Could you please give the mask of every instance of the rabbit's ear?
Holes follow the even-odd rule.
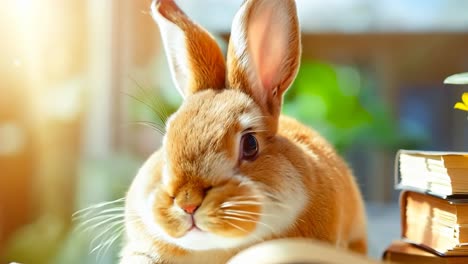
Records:
[[[287,90],[296,76],[300,61],[301,46],[300,41],[300,34],[296,6],[294,0],[246,0],[234,18],[227,59],[228,69],[228,83],[231,88],[240,89],[249,94],[266,110],[276,117],[280,111],[283,93]]]
[[[182,96],[184,97],[197,91],[210,88],[221,89],[225,87],[225,63],[223,55],[220,48],[212,36],[203,28],[189,19],[177,5],[173,0],[154,0],[151,7],[153,17],[159,26],[165,51],[167,56],[173,80]]]

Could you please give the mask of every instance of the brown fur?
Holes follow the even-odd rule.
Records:
[[[299,218],[296,228],[290,230],[288,236],[301,236],[312,237],[327,241],[334,242],[349,241],[340,246],[349,247],[356,242],[366,245],[364,206],[357,186],[351,172],[345,163],[336,153],[331,145],[316,132],[288,117],[282,116],[280,122],[279,135],[285,137],[284,145],[278,148],[285,150],[290,148],[290,152],[282,151],[286,157],[292,161],[305,161],[296,165],[301,170],[301,175],[314,175],[314,177],[303,177],[305,186],[314,187],[308,189],[313,190],[310,194],[310,200],[312,201]],[[355,241],[351,236],[353,231],[363,236]],[[366,253],[366,246],[355,249],[361,253]],[[311,153],[316,157],[304,155],[304,151]],[[303,156],[309,156],[304,160]]]
[[[189,80],[188,89],[187,93],[193,93],[199,90],[208,88],[217,89],[221,89],[225,87],[225,61],[220,48],[216,43],[211,35],[188,18],[172,0],[161,0],[156,3],[156,7],[163,17],[175,24],[186,34],[186,48],[189,55],[188,62],[196,77]]]
[[[217,87],[217,82],[224,79],[224,72],[212,71],[209,75],[205,70],[213,66],[223,68],[225,64],[196,59],[202,56],[219,59],[218,51],[211,49],[215,42],[205,34],[192,34],[203,30],[188,20],[172,1],[161,0],[156,3],[160,13],[194,38],[193,43],[211,42],[205,45],[188,45],[189,57],[188,65],[194,80],[190,82],[184,103],[170,119],[162,148],[147,160],[134,180],[127,195],[125,220],[127,241],[123,251],[121,263],[224,263],[239,250],[264,240],[292,237],[306,237],[326,241],[339,247],[365,254],[367,249],[366,234],[366,223],[362,199],[351,171],[329,143],[313,130],[288,117],[279,116],[283,94],[287,89],[297,73],[300,51],[300,40],[294,1],[288,0],[265,2],[278,4],[280,9],[285,11],[289,21],[279,34],[291,39],[275,78],[256,82],[255,78],[262,78],[262,71],[254,75],[249,64],[257,64],[248,48],[238,57],[238,40],[231,40],[228,57],[228,82],[225,89]],[[191,231],[192,223],[193,218],[197,226],[207,234],[214,234],[225,243],[232,243],[227,241],[242,241],[237,244],[218,249],[194,250],[185,248],[169,241],[185,238]],[[258,157],[253,161],[239,161],[239,137],[247,131],[254,134],[260,147]],[[245,10],[240,19],[245,22],[241,31],[248,32],[249,20],[260,11],[255,10],[258,0],[247,0]],[[199,207],[191,217],[181,209],[189,206]],[[263,226],[271,227],[261,221],[267,221],[275,226],[288,226],[265,232]],[[288,217],[299,204],[301,206],[296,218],[290,221]],[[278,215],[264,216],[267,210],[273,211]],[[297,205],[290,204],[294,196],[298,198]]]

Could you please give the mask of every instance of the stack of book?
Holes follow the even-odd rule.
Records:
[[[396,154],[395,169],[396,188],[401,190],[400,198],[401,220],[401,240],[392,243],[385,252],[383,258],[398,263],[468,263],[468,153],[454,152],[436,152],[401,150]]]

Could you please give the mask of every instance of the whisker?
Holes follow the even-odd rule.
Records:
[[[112,245],[117,239],[121,238],[124,229],[123,225],[122,227],[120,227],[114,232],[117,233],[113,235],[103,243],[99,244],[96,250],[98,250],[98,259],[101,257],[105,256],[108,251]]]
[[[164,128],[158,124],[153,122],[147,121],[131,121],[133,122],[128,122],[127,125],[131,125],[133,124],[146,126],[153,129],[154,130],[162,135],[166,134],[165,133],[165,128]]]
[[[104,210],[99,212],[99,214],[104,214],[112,212],[123,212],[125,211],[125,207],[121,206],[123,207],[115,207]]]
[[[78,224],[79,227],[88,225],[89,224],[98,221],[98,223],[88,227],[82,232],[92,229],[110,222],[114,221],[118,219],[122,219],[123,221],[124,215],[122,214],[116,214],[114,215],[100,215],[89,219],[83,222]],[[104,221],[99,221],[102,219],[104,219]]]
[[[109,250],[116,241],[121,238],[125,228],[125,224],[135,222],[138,220],[126,217],[129,216],[133,216],[133,212],[126,212],[124,205],[125,197],[116,200],[99,203],[76,211],[72,216],[74,221],[78,222],[73,231],[82,234],[90,234],[92,239],[89,243],[89,254],[97,253],[97,258],[98,260],[107,255]],[[97,233],[97,236],[92,235]]]
[[[281,199],[274,195],[270,193],[267,192],[263,194],[265,195],[265,196],[277,202],[280,202],[281,200]]]
[[[123,217],[122,217],[118,217],[114,215],[115,216],[104,216],[94,217],[83,222],[78,223],[74,228],[73,232],[81,234],[82,233],[86,233],[94,230],[107,223],[111,223],[115,221],[117,221],[121,218],[123,219]]]
[[[261,195],[253,195],[249,196],[238,196],[230,199],[230,201],[237,201],[242,200],[253,199],[257,198],[261,199],[266,197],[263,196]]]
[[[238,217],[228,216],[221,216],[221,218],[226,219],[235,220],[244,222],[248,222],[257,224],[257,223],[262,225],[268,228],[273,232],[274,232],[273,228],[270,226],[262,222],[249,219],[242,218]]]
[[[107,246],[106,250],[104,251],[104,255],[107,251],[117,239],[121,238],[124,230],[126,228],[122,227],[115,232],[118,234],[114,235],[114,238],[107,242],[105,243],[108,243]]]
[[[103,215],[112,215],[108,213],[114,213],[118,212],[123,213],[125,212],[125,208],[123,207],[114,207],[116,208],[111,208],[100,211],[96,213],[95,212],[96,216]],[[87,219],[88,217],[91,213],[87,213],[89,214],[80,215],[76,215],[73,219],[75,221],[77,221],[81,219]]]
[[[238,217],[239,217],[252,220],[255,221],[257,221],[257,217],[256,219],[255,216],[251,215],[247,215],[234,213],[226,213],[224,212],[223,216]]]
[[[270,201],[256,202],[258,201],[229,201],[221,204],[220,208],[224,208],[235,207],[241,205],[260,205],[264,206],[268,205],[272,205],[280,207],[284,209],[290,210],[292,208],[286,204],[280,202]]]
[[[278,217],[277,215],[271,214],[260,213],[252,212],[241,210],[235,210],[229,209],[222,211],[226,214],[241,215],[245,215],[262,216],[273,216]]]
[[[94,245],[101,237],[104,238],[106,234],[112,230],[114,228],[118,227],[124,223],[122,222],[115,222],[117,223],[113,223],[107,227],[100,233],[90,242],[90,246]],[[96,251],[98,249],[95,249],[103,243],[100,243],[99,245],[92,250],[91,251],[90,253],[92,253]]]
[[[257,221],[249,219],[238,217],[231,216],[225,215],[220,216],[221,218],[226,219],[241,221],[246,222],[257,223]]]
[[[266,193],[265,196],[271,199],[264,202],[266,204],[273,204],[282,207],[286,209],[290,209],[290,206],[280,201],[282,200],[271,194]]]
[[[270,202],[270,204],[272,204],[287,210],[291,210],[291,206],[288,205],[283,203],[277,202]],[[266,204],[269,202],[265,203]]]
[[[123,92],[124,95],[128,96],[133,99],[141,103],[149,108],[157,117],[161,122],[165,122],[163,120],[163,118],[161,118],[161,113],[159,113],[159,111],[155,109],[153,105],[150,105],[150,104],[135,96],[129,93]]]
[[[240,205],[263,205],[263,203],[255,201],[229,201],[221,204],[220,208],[225,208],[232,207]]]
[[[133,121],[128,123],[133,124],[135,124],[147,126],[158,130],[161,134],[164,134],[165,133],[165,129],[163,125],[150,121]]]
[[[98,215],[91,217],[84,221],[78,223],[78,226],[84,226],[97,221],[101,222],[102,218],[103,219],[106,221],[111,221],[118,218],[123,218],[124,216],[124,214],[102,214],[104,215],[99,214]]]
[[[165,106],[154,93],[150,93],[139,84],[134,78],[130,77],[139,89],[145,98],[149,98],[152,104],[154,104],[160,108],[156,109],[156,113],[164,125],[166,124],[167,118],[169,115],[167,110]]]
[[[111,201],[105,202],[104,202],[93,205],[80,210],[79,210],[72,214],[73,217],[77,215],[79,215],[85,212],[92,210],[101,208],[105,206],[120,202],[123,202],[125,199],[125,197]]]
[[[229,221],[224,221],[224,223],[225,223],[241,231],[242,231],[247,234],[249,233],[248,231],[234,224]],[[264,239],[261,238],[253,234],[251,234],[255,239],[256,240],[259,242],[263,241]]]
[[[110,226],[120,225],[124,225],[125,224],[125,220],[123,219],[118,221],[112,222],[111,223],[110,221],[109,226],[105,227],[103,225],[105,224],[100,224],[93,227],[87,228],[81,233],[84,233],[91,232],[93,230],[97,229],[99,227],[106,228],[106,229]]]
[[[230,225],[235,228],[246,233],[246,234],[250,233],[248,231],[234,224],[229,221],[223,221],[227,224]]]

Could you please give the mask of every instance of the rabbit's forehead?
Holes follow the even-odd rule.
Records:
[[[241,92],[227,89],[220,92],[210,90],[198,93],[188,97],[179,109],[170,119],[168,126],[168,134],[181,135],[203,139],[207,135],[206,139],[221,139],[233,129],[243,129],[238,125],[242,125],[247,117],[259,115],[260,111],[252,99]]]
[[[187,150],[179,152],[194,155],[215,151],[219,151],[225,149],[235,135],[242,131],[250,120],[259,120],[261,116],[260,110],[253,100],[241,92],[234,90],[214,91],[209,90],[190,95],[176,113],[171,117],[168,123],[167,134],[165,140],[169,151],[181,148]]]

